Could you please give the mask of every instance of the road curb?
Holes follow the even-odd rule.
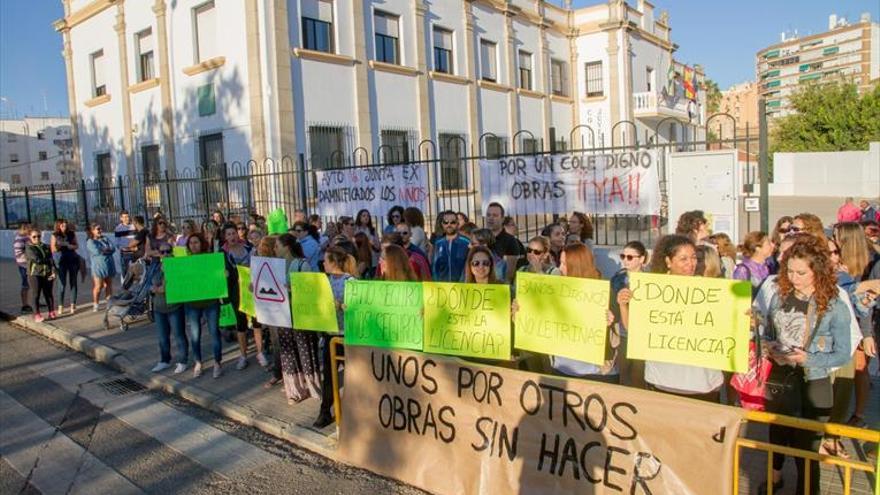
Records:
[[[16,326],[24,328],[85,355],[97,362],[107,365],[120,372],[128,374],[151,389],[157,389],[178,397],[238,423],[255,428],[267,434],[337,462],[334,448],[326,437],[310,429],[269,416],[231,401],[217,394],[163,375],[145,374],[136,369],[133,362],[121,352],[87,337],[73,334],[62,327],[45,322],[36,322],[31,318],[24,316],[14,316],[0,311],[1,318]]]

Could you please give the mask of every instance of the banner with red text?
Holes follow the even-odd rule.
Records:
[[[638,149],[604,154],[597,154],[576,152],[552,155],[512,156],[499,159],[480,161],[482,208],[485,212],[491,202],[499,202],[504,206],[508,215],[551,214],[566,214],[576,211],[592,214],[660,215],[659,152],[655,149]]]
[[[331,216],[353,215],[361,209],[366,209],[376,215],[384,215],[394,205],[419,208],[423,211],[427,211],[428,183],[428,172],[425,164],[405,164],[342,169],[320,170],[316,171],[317,191],[317,209],[319,214]]]

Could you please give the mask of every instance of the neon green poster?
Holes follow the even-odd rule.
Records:
[[[224,257],[223,253],[191,255],[184,257],[168,257],[162,258],[163,268],[166,279],[166,299],[169,304],[224,298],[228,297],[227,284]]]
[[[345,294],[345,344],[373,346],[377,347],[422,350],[423,332],[424,325],[422,315],[423,299],[422,284],[417,282],[359,281],[353,280],[346,283]]]
[[[339,333],[339,328],[337,319],[336,304],[327,274],[316,272],[295,272],[290,274],[291,298],[291,307],[293,319],[293,325],[295,329],[319,331],[331,333]]]
[[[256,315],[254,304],[253,294],[250,287],[251,281],[249,268],[244,266],[236,266],[238,274],[239,300],[239,311],[252,317]]]

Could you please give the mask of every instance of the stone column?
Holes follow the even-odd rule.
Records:
[[[430,95],[428,84],[428,78],[427,49],[425,39],[426,34],[425,29],[426,22],[425,17],[427,10],[424,0],[414,0],[414,21],[416,37],[416,60],[418,72],[417,79],[417,103],[419,134],[419,141],[432,138],[431,121],[429,102]],[[421,151],[417,143],[416,153],[417,159],[422,160]],[[429,183],[433,183],[432,178],[429,177]],[[436,157],[429,157],[436,160]]]
[[[156,0],[152,9],[155,14],[157,29],[157,41],[159,68],[161,112],[161,127],[165,165],[165,170],[172,174],[176,172],[175,145],[174,125],[171,90],[171,77],[169,62],[166,16],[167,9],[165,0]]]
[[[262,69],[260,57],[260,36],[257,0],[245,0],[245,13],[246,45],[247,52],[248,90],[248,102],[250,118],[250,142],[252,158],[257,163],[263,163],[266,157],[266,136],[263,109],[263,92]]]
[[[505,53],[508,77],[508,85],[513,89],[508,93],[509,105],[509,128],[508,135],[511,141],[509,142],[508,153],[512,150],[514,145],[513,140],[513,136],[519,129],[520,124],[519,117],[519,95],[515,89],[518,87],[517,66],[518,57],[516,52],[515,39],[513,32],[513,18],[515,14],[510,8],[504,10],[505,18],[504,30],[505,48]]]
[[[77,109],[75,84],[73,62],[73,56],[70,29],[63,21],[59,21],[60,23],[56,25],[56,29],[61,31],[63,39],[63,50],[62,54],[65,62],[67,85],[69,117],[71,125],[72,152],[72,159],[73,169],[77,170],[79,177],[70,177],[70,167],[64,177],[66,181],[72,181],[76,180],[84,175],[83,160],[79,139],[79,118]]]
[[[132,179],[136,177],[137,171],[135,164],[133,145],[133,139],[130,96],[128,90],[129,82],[128,71],[128,56],[126,30],[124,10],[124,2],[118,2],[117,7],[116,23],[114,26],[118,39],[119,61],[121,88],[121,93],[120,97],[122,106],[123,132],[123,146],[126,159],[126,168],[125,173]],[[117,174],[123,173],[117,169]]]
[[[354,56],[355,95],[357,128],[357,145],[366,148],[372,155],[376,150],[373,141],[371,124],[370,101],[367,67],[368,59],[364,26],[365,22],[364,6],[362,0],[353,0],[352,5],[352,12],[354,43]]]
[[[463,0],[465,27],[465,77],[469,80],[467,101],[469,142],[472,153],[465,153],[476,155],[480,154],[479,144],[478,108],[477,93],[478,89],[476,83],[478,79],[476,68],[476,55],[478,48],[476,44],[474,33],[474,18],[472,8],[472,0]]]

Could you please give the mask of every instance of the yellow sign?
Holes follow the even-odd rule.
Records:
[[[628,358],[697,366],[727,371],[744,372],[748,370],[748,350],[750,318],[748,314],[751,303],[751,287],[749,283],[724,279],[667,275],[647,273],[630,273],[630,288],[632,292],[628,331]]]
[[[511,353],[510,322],[510,286],[499,284],[446,283],[423,282],[424,315],[424,331],[423,348],[424,352],[482,358],[508,360]]]
[[[239,311],[249,316],[254,317],[256,313],[254,305],[254,300],[251,286],[250,268],[243,266],[236,266],[238,274],[239,300]]]
[[[172,253],[174,257],[184,257],[188,255],[186,246],[173,246],[172,249]]]
[[[574,359],[600,365],[604,363],[607,331],[607,317],[610,285],[608,281],[556,276],[518,272],[516,278],[516,300],[519,307],[516,315],[514,340],[515,348]]]
[[[295,272],[290,274],[291,299],[293,322],[293,327],[300,330],[309,330],[333,333],[339,333],[340,329],[337,317],[336,303],[327,274],[316,272]]]

